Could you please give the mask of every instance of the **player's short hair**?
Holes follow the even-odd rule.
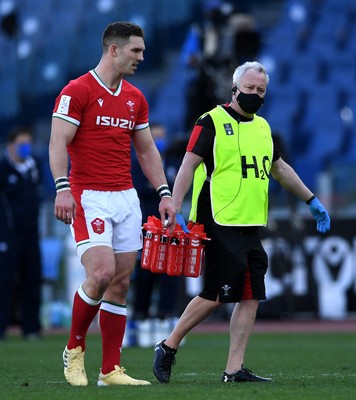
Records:
[[[239,87],[241,80],[242,76],[244,75],[247,70],[253,69],[264,74],[266,78],[266,84],[270,83],[269,82],[269,74],[268,76],[265,66],[260,63],[256,61],[252,61],[252,62],[249,61],[237,67],[235,71],[234,72],[232,80],[233,80],[233,85],[235,85]]]
[[[127,42],[131,36],[136,36],[144,38],[144,33],[143,29],[139,26],[133,23],[124,21],[118,21],[120,22],[115,22],[108,25],[105,29],[102,36],[102,44],[104,52],[105,52],[109,49],[110,45],[116,42],[123,44]]]

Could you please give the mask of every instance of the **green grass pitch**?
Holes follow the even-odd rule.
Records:
[[[58,334],[46,335],[41,342],[26,342],[16,336],[10,336],[7,341],[0,342],[0,399],[15,400],[75,400],[79,399],[128,400],[132,399],[159,400],[179,399],[184,400],[311,400],[356,400],[356,333],[254,333],[251,338],[245,360],[245,366],[258,374],[274,378],[272,383],[253,383],[225,384],[219,381],[225,366],[228,347],[228,333],[191,333],[177,355],[177,362],[174,366],[170,385],[157,384],[152,372],[153,349],[125,348],[122,355],[122,364],[130,376],[151,381],[153,385],[142,387],[110,387],[100,388],[96,386],[101,357],[101,340],[98,334],[90,333],[87,340],[86,367],[90,386],[79,388],[70,386],[64,381],[61,355],[68,335]]]

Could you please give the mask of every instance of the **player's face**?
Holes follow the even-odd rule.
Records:
[[[143,54],[145,47],[143,38],[135,36],[131,36],[128,43],[127,43],[122,47],[117,47],[117,56],[116,61],[119,72],[125,75],[133,75],[137,69],[138,65],[144,60]]]
[[[253,69],[250,69],[245,72],[241,79],[241,82],[238,89],[243,92],[247,94],[251,94],[255,93],[259,95],[259,96],[263,98],[266,92],[266,78],[264,74]]]

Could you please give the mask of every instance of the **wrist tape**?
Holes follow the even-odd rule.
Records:
[[[55,180],[56,191],[57,193],[62,191],[69,190],[70,190],[70,188],[69,179],[66,177],[60,177]]]
[[[160,186],[157,188],[158,195],[159,193],[160,198],[167,197],[172,197],[172,195],[168,185],[166,184],[164,184]]]

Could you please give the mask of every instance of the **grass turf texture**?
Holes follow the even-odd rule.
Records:
[[[260,400],[352,400],[356,399],[356,335],[349,333],[277,333],[255,333],[251,338],[246,357],[246,367],[261,375],[274,378],[272,383],[253,383],[225,384],[219,381],[225,366],[228,346],[228,335],[224,333],[193,333],[188,336],[185,346],[180,349],[177,355],[177,363],[173,368],[171,383],[167,385],[158,384],[152,374],[153,349],[128,348],[123,350],[122,365],[127,369],[127,373],[135,378],[152,381],[152,386],[136,387],[109,387],[101,388],[96,386],[101,356],[100,335],[91,333],[87,338],[86,368],[89,380],[89,387],[71,387],[64,381],[61,355],[68,335],[48,335],[40,342],[26,342],[15,336],[10,336],[6,341],[0,342],[1,371],[0,376],[0,398],[11,400],[40,400],[85,399],[124,400],[128,399],[163,400],[177,399],[188,400],[232,399],[245,400],[255,399]]]

